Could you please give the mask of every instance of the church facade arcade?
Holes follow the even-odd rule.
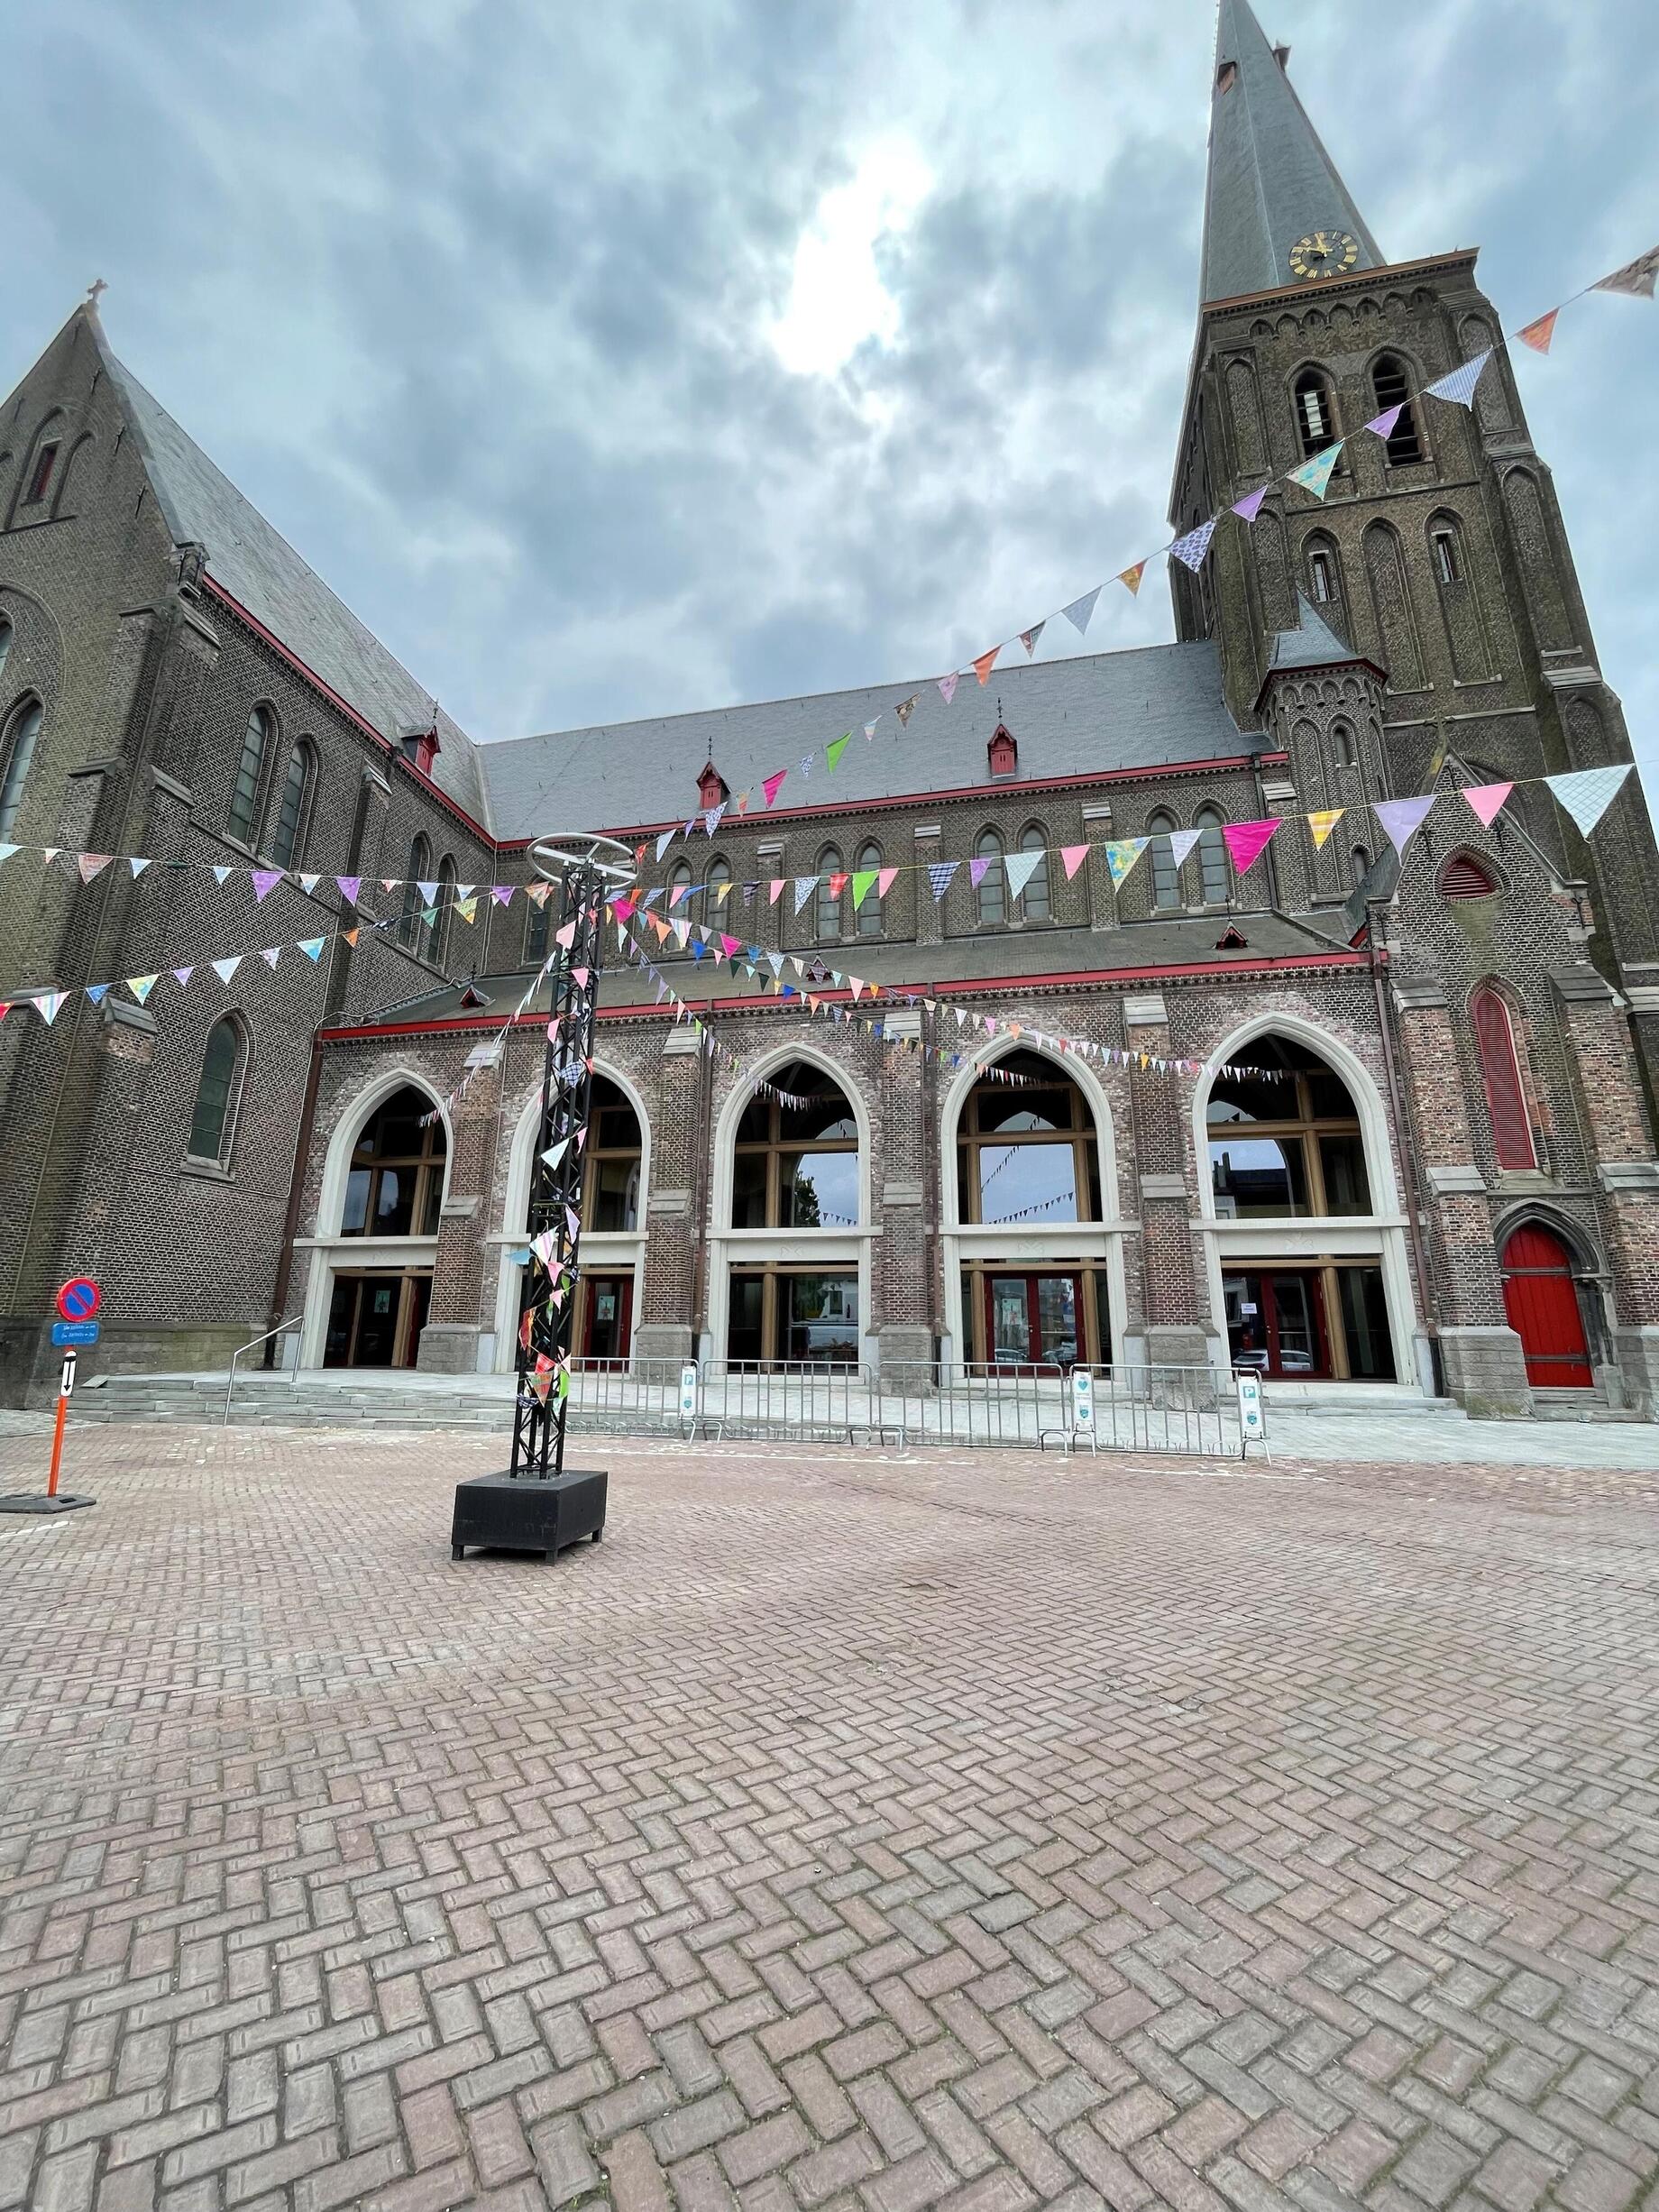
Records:
[[[509,1020],[550,950],[527,847],[555,830],[608,831],[640,851],[639,900],[689,928],[648,950],[701,1033],[607,931],[574,1342],[582,1359],[846,1363],[915,1375],[935,1364],[1252,1367],[1271,1391],[1445,1392],[1477,1412],[1518,1417],[1548,1403],[1659,1406],[1659,929],[1654,831],[1634,775],[1586,840],[1542,779],[1631,762],[1551,484],[1501,347],[1462,406],[1423,395],[1502,329],[1469,250],[1387,257],[1245,0],[1219,0],[1196,348],[1176,437],[1169,521],[1181,532],[1239,501],[1196,571],[1171,564],[1175,642],[1115,653],[1020,656],[947,698],[934,678],[481,744],[457,725],[250,504],[115,353],[94,304],[78,309],[0,409],[0,926],[10,1011],[0,1023],[0,1393],[37,1401],[51,1383],[50,1289],[76,1271],[104,1282],[104,1371],[224,1368],[236,1349],[297,1315],[300,1363],[501,1372],[517,1327],[545,1016]],[[1402,858],[1373,810],[1437,794]],[[1288,476],[1342,438],[1322,495]],[[1508,800],[1479,815],[1459,791],[1503,784]],[[832,779],[802,768],[842,732]]]

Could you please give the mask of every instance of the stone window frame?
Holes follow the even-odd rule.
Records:
[[[977,886],[969,885],[974,902],[974,926],[976,931],[1000,931],[1008,928],[1008,895],[1005,868],[1006,845],[1001,831],[994,823],[986,823],[975,838],[973,858],[991,860]],[[986,887],[994,884],[994,901],[986,897]],[[994,849],[987,851],[987,844]]]
[[[880,938],[884,934],[884,904],[878,884],[872,886],[862,904],[855,907],[853,914],[853,932],[856,937]],[[878,877],[884,863],[883,849],[877,840],[866,839],[859,848],[854,873],[866,873],[873,867]]]
[[[1050,849],[1046,825],[1034,819],[1028,821],[1019,832],[1018,852],[1025,856],[1040,849],[1042,858],[1039,868],[1034,870],[1026,886],[1013,900],[1013,911],[1007,926],[1024,928],[1049,928],[1056,925],[1053,881],[1049,864]],[[1032,886],[1040,880],[1047,913],[1033,914],[1028,911],[1028,902]],[[1034,835],[1039,842],[1034,846],[1028,841]]]
[[[289,749],[268,849],[272,864],[291,870],[302,864],[310,830],[319,772],[319,757],[315,739],[307,733],[301,733]],[[279,842],[289,809],[289,790],[297,766],[301,771],[300,787],[295,806],[292,834],[285,851]]]
[[[1394,433],[1382,445],[1386,470],[1430,464],[1434,458],[1427,438],[1425,413],[1416,396],[1422,391],[1424,381],[1422,367],[1400,346],[1391,344],[1381,346],[1367,363],[1364,374],[1376,415],[1397,404],[1395,397],[1383,395],[1379,381],[1385,363],[1393,363],[1404,390],[1403,411]],[[1416,451],[1404,450],[1408,437]]]
[[[1306,359],[1291,369],[1287,379],[1293,430],[1300,460],[1309,460],[1343,438],[1342,414],[1335,379],[1326,364]],[[1323,430],[1316,432],[1310,427],[1303,402],[1305,396],[1317,389],[1323,395],[1328,422]],[[1343,473],[1345,454],[1338,456],[1335,473]]]
[[[1526,1033],[1526,1008],[1511,985],[1496,975],[1479,978],[1466,996],[1465,1014],[1487,1108],[1493,1161],[1500,1174],[1546,1172]],[[1526,1157],[1504,1157],[1517,1151],[1516,1139],[1524,1132]],[[1519,1127],[1508,1117],[1518,1115]],[[1490,1010],[1483,1023],[1482,1010]],[[1495,1017],[1501,1015],[1501,1032]]]
[[[817,879],[812,895],[811,934],[814,944],[835,944],[842,941],[844,935],[846,881],[831,893],[830,879],[834,875],[845,877],[848,872],[839,846],[828,842],[820,851],[814,870]]]
[[[182,1172],[228,1181],[234,1179],[234,1163],[252,1055],[252,1033],[245,1012],[234,1006],[217,1016],[208,1029],[204,1039],[181,1164]],[[227,1080],[226,1099],[216,1150],[211,1153],[191,1149],[206,1073],[207,1054],[216,1035],[228,1029],[234,1042],[234,1056]]]
[[[395,937],[399,946],[423,959],[430,957],[422,941],[423,935],[429,933],[420,919],[424,903],[417,886],[422,880],[431,881],[432,845],[424,830],[417,830],[410,844],[402,886],[402,896]]]
[[[1208,799],[1195,810],[1193,827],[1202,832],[1188,858],[1196,858],[1199,865],[1200,910],[1205,912],[1230,911],[1234,903],[1234,880],[1223,832],[1228,824],[1228,813],[1217,800]],[[1212,898],[1208,895],[1213,881],[1219,881],[1223,887],[1221,897]],[[1206,855],[1219,854],[1219,859],[1214,869],[1206,865]],[[1214,841],[1206,844],[1205,837],[1212,829],[1214,832]],[[1212,815],[1213,821],[1201,819]]]
[[[815,1061],[803,1060],[802,1064],[834,1088],[845,1109],[842,1118],[851,1124],[851,1135],[827,1137],[786,1134],[783,1123],[790,1110],[776,1097],[756,1093],[736,1120],[730,1142],[731,1176],[726,1207],[726,1230],[736,1230],[737,1165],[739,1157],[765,1157],[765,1220],[751,1226],[776,1236],[844,1234],[861,1227],[864,1215],[863,1134],[848,1083]],[[853,1154],[855,1161],[858,1213],[852,1221],[807,1225],[782,1221],[784,1189],[782,1166],[784,1158],[818,1153]],[[752,1112],[764,1113],[765,1135],[746,1138],[741,1133]],[[813,1095],[827,1096],[827,1089]]]
[[[978,1108],[981,1098],[1018,1108],[1019,1094],[995,1083],[989,1071],[994,1061],[981,1068],[959,1102],[955,1119],[950,1170],[956,1176],[956,1223],[964,1228],[1016,1227],[1020,1225],[982,1222],[984,1175],[976,1170],[980,1152],[986,1147],[1005,1152],[1028,1146],[1069,1147],[1072,1152],[1074,1203],[1082,1210],[1057,1220],[1083,1228],[1099,1226],[1109,1207],[1104,1159],[1094,1106],[1071,1071],[1055,1062],[1051,1067],[1052,1089],[1070,1093],[1073,1118],[1069,1127],[1039,1132],[980,1131]],[[1034,1060],[1048,1057],[1035,1052],[1014,1052],[1004,1058]]]
[[[1152,889],[1150,911],[1153,916],[1183,912],[1186,904],[1181,879],[1182,871],[1175,861],[1170,841],[1178,825],[1170,811],[1160,806],[1146,818]],[[1173,895],[1163,895],[1166,887]]]
[[[45,721],[45,703],[34,690],[22,693],[0,726],[0,834],[10,837],[20,814]],[[23,728],[32,715],[35,718],[25,746]]]
[[[252,702],[245,720],[235,758],[231,792],[226,804],[225,835],[226,841],[256,857],[261,849],[261,840],[274,763],[281,744],[281,722],[273,700],[262,695]],[[245,821],[237,814],[252,731],[257,722],[263,730],[249,790]]]

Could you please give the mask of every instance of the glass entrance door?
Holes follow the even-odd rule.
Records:
[[[432,1280],[430,1273],[337,1273],[335,1279],[324,1356],[325,1366],[415,1367],[419,1338],[429,1308]]]
[[[633,1280],[631,1273],[592,1275],[584,1280],[585,1299],[582,1343],[584,1358],[621,1361],[628,1358],[630,1345]]]
[[[1251,1271],[1223,1278],[1232,1364],[1280,1379],[1317,1379],[1331,1375],[1321,1276],[1317,1271]]]
[[[985,1278],[987,1362],[999,1365],[1056,1365],[1068,1371],[1083,1356],[1079,1331],[1082,1305],[1081,1278],[1068,1274],[988,1275]]]

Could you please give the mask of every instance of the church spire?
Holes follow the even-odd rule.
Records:
[[[1288,48],[1270,48],[1247,0],[1220,0],[1201,275],[1201,300],[1205,302],[1262,291],[1321,274],[1382,265],[1384,258],[1300,103],[1286,71]],[[1293,264],[1292,251],[1306,240],[1307,246]]]

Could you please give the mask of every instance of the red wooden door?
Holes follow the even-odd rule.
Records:
[[[1540,1226],[1529,1225],[1517,1230],[1507,1242],[1502,1258],[1505,1304],[1508,1322],[1521,1338],[1529,1384],[1539,1387],[1590,1388],[1594,1380],[1568,1251],[1559,1239]]]

